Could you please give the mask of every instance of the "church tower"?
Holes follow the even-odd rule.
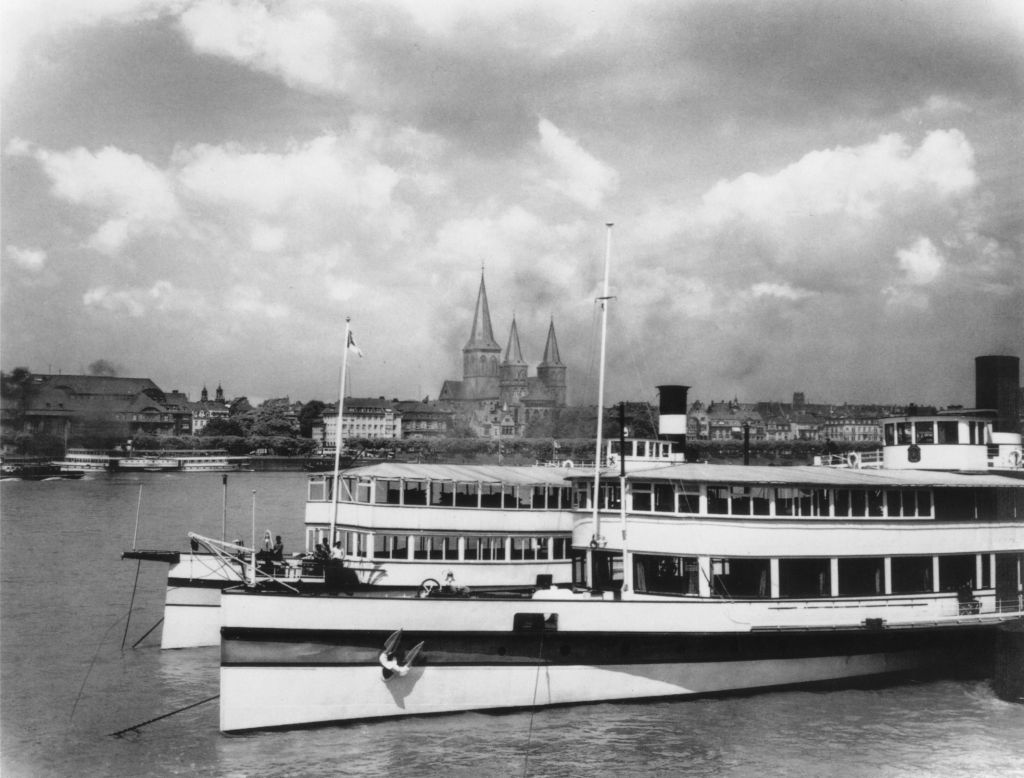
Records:
[[[567,384],[566,379],[567,368],[561,361],[552,317],[550,325],[542,361],[537,368],[537,376],[550,393],[556,407],[564,407],[566,403]]]
[[[494,339],[487,298],[483,272],[481,279],[470,338],[463,350],[463,382],[465,399],[497,399],[499,395],[499,375],[498,364],[501,348]]]
[[[215,400],[217,403],[224,404],[226,403],[224,396],[224,392],[221,385],[218,383],[215,396]]]
[[[500,366],[499,387],[499,400],[504,405],[517,405],[521,397],[528,392],[528,367],[522,356],[516,322],[514,315],[503,361]]]
[[[208,403],[209,399],[208,391],[205,385],[204,385],[201,392],[201,403]]]

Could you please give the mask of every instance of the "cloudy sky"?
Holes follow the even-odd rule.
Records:
[[[444,378],[458,378],[483,265],[497,339],[503,346],[514,314],[527,361],[537,363],[553,316],[575,401],[596,400],[597,312],[606,245],[605,222],[613,222],[606,400],[655,398],[655,383],[689,383],[692,398],[787,399],[802,390],[810,401],[974,403],[974,356],[1024,353],[1024,4],[1011,0],[820,2],[467,2],[278,0],[4,0],[2,23],[2,368],[82,373],[98,362],[192,395],[222,383],[228,395],[329,400],[336,396],[345,316],[365,356],[352,366],[352,392],[408,398],[437,395]]]

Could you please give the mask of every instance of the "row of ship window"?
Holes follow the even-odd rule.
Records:
[[[546,536],[501,536],[410,535],[339,531],[335,538],[342,544],[346,556],[362,558],[416,560],[484,561],[568,560],[571,555],[571,538]],[[328,533],[310,529],[310,547]]]
[[[715,558],[633,553],[633,589],[639,593],[684,596],[718,596],[730,598],[799,598],[879,596],[895,594],[916,594],[993,588],[996,560],[995,554],[972,554],[929,556],[823,558]],[[622,554],[598,551],[597,586],[622,583]],[[579,551],[574,557],[574,581],[586,586],[586,556]]]
[[[836,517],[969,519],[998,517],[997,496],[993,490],[951,489],[936,490],[905,488],[900,489],[768,487],[740,485],[706,485],[677,482],[633,482],[627,495],[627,508],[630,512],[693,515],[771,517]],[[369,504],[415,506],[541,510],[592,509],[593,483],[578,480],[574,487],[547,485],[518,486],[513,484],[393,479],[361,479],[343,478],[341,500]],[[600,510],[620,511],[620,486],[609,482],[600,484]],[[331,480],[310,480],[308,497],[313,502],[331,500]]]

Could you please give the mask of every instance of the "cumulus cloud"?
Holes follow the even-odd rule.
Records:
[[[169,281],[159,280],[148,288],[131,288],[115,289],[108,285],[100,285],[87,290],[83,296],[83,302],[86,307],[111,313],[127,315],[134,318],[140,318],[153,311],[195,311],[203,305],[200,296],[177,287]]]
[[[314,90],[343,91],[356,82],[355,52],[351,51],[334,18],[325,7],[302,0],[286,0],[272,4],[249,0],[199,0],[181,15],[179,21],[181,29],[196,51],[236,61],[256,70],[274,75],[291,85]]]
[[[64,152],[35,149],[33,154],[52,182],[53,194],[60,199],[106,215],[106,219],[88,240],[89,245],[104,253],[113,254],[123,248],[131,237],[150,229],[168,227],[181,213],[171,184],[164,172],[141,157],[113,147],[106,147],[95,153],[80,147]]]
[[[973,150],[961,130],[930,131],[916,150],[898,134],[883,135],[874,142],[857,147],[844,147],[808,153],[798,161],[772,175],[748,173],[730,181],[722,180],[703,196],[703,217],[714,224],[738,218],[766,224],[777,224],[795,217],[837,215],[861,220],[875,218],[897,197],[915,194],[928,198],[956,196],[970,192],[977,182]]]
[[[13,245],[6,245],[6,254],[12,259],[17,266],[25,270],[35,273],[41,271],[46,263],[47,257],[46,252],[37,248],[26,248]]]
[[[568,136],[547,119],[541,118],[538,124],[540,149],[551,164],[551,174],[545,181],[545,185],[590,209],[596,209],[601,205],[606,196],[616,191],[619,184],[619,177],[615,169],[599,160],[584,149],[577,140]]]

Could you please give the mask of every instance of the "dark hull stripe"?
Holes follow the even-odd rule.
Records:
[[[911,630],[877,630],[733,633],[723,634],[612,633],[482,633],[408,632],[403,635],[402,646],[407,649],[421,641],[425,642],[416,664],[465,666],[542,664],[557,666],[722,662],[825,657],[940,649],[951,664],[990,667],[996,627],[976,625],[920,628]],[[222,666],[375,666],[388,632],[312,632],[222,628]]]

